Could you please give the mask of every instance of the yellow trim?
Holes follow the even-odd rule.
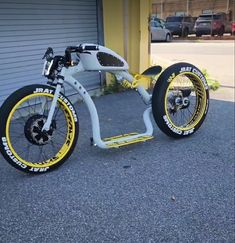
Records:
[[[202,80],[196,75],[194,73],[188,72],[182,72],[174,77],[174,78],[170,80],[170,83],[167,89],[165,96],[165,113],[167,117],[169,122],[170,122],[173,127],[179,130],[184,131],[189,130],[195,127],[200,121],[203,116],[204,113],[206,108],[206,91],[203,84]],[[185,127],[181,127],[175,126],[175,125],[172,121],[168,114],[167,107],[167,95],[170,88],[171,84],[174,80],[176,78],[180,75],[182,75],[183,74],[187,76],[187,75],[194,76],[199,82],[200,80],[200,87],[203,87],[202,100],[202,105],[203,105],[201,109],[200,108],[200,113],[198,117],[196,119],[191,125],[184,128]],[[197,99],[197,105],[195,106],[198,106],[198,96]],[[195,85],[194,83],[194,88],[196,88],[198,89]],[[191,116],[194,117],[195,113]],[[194,92],[198,92],[197,90]],[[189,124],[191,122],[190,120]]]
[[[121,85],[125,88],[129,88],[133,89],[137,88],[138,84],[139,86],[138,80],[134,79],[136,80],[133,80],[133,82],[129,82],[128,80],[123,80],[121,83]]]
[[[113,141],[118,139],[121,138],[131,136],[139,134],[137,133],[127,133],[129,134],[124,134],[111,137],[101,139],[104,141]]]
[[[129,140],[121,141],[120,142],[116,141],[118,138],[124,137],[128,139],[128,136],[132,136],[137,134],[134,133],[130,133],[132,134],[126,134],[114,137],[107,141],[112,141],[112,143],[106,145],[110,148],[116,148],[129,145],[132,144],[141,142],[145,142],[146,141],[155,138],[152,136],[146,136],[148,135],[139,137]]]
[[[60,106],[66,109],[64,111],[66,119],[68,114],[71,118],[72,122],[72,135],[70,139],[69,129],[67,130],[67,134],[66,141],[60,150],[54,157],[56,158],[55,160],[51,159],[46,160],[48,161],[37,163],[32,163],[28,161],[26,161],[19,157],[15,150],[14,150],[12,146],[11,141],[9,134],[9,130],[11,119],[14,113],[19,106],[25,101],[36,96],[45,96],[53,98],[53,95],[44,93],[38,93],[34,94],[31,94],[25,97],[18,102],[13,108],[8,117],[6,125],[6,137],[9,148],[17,160],[26,165],[31,167],[42,168],[54,165],[55,164],[65,157],[72,145],[75,135],[75,124],[72,113],[65,103],[60,99],[58,99],[58,102],[62,105]],[[67,142],[69,138],[70,142],[70,143],[68,147],[66,143]]]

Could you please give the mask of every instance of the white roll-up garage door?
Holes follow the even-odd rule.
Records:
[[[0,0],[0,105],[10,93],[24,85],[35,83],[44,83],[47,81],[41,75],[41,71],[43,63],[42,57],[47,47],[49,46],[53,47],[55,54],[60,55],[64,53],[66,46],[85,42],[92,43],[98,43],[97,3],[96,0],[28,0]],[[80,80],[88,90],[100,87],[100,78],[98,73],[82,74]],[[71,90],[67,91],[71,94]]]

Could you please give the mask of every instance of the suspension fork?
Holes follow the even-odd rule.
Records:
[[[46,122],[43,127],[42,130],[43,131],[48,131],[50,128],[52,120],[55,110],[58,98],[59,98],[60,92],[63,84],[63,80],[61,79],[59,79],[57,83],[56,89],[54,94],[51,106],[49,112]]]

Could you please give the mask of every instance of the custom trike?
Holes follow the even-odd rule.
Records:
[[[75,147],[78,138],[79,130],[78,115],[73,105],[63,92],[64,83],[68,84],[74,88],[84,101],[89,111],[92,125],[92,144],[104,149],[117,148],[134,143],[145,141],[153,138],[153,126],[151,120],[151,113],[160,129],[169,136],[176,138],[180,138],[189,136],[196,132],[203,122],[207,114],[209,101],[209,88],[205,77],[198,68],[188,63],[179,63],[171,65],[163,71],[160,66],[154,66],[147,69],[142,75],[153,77],[156,81],[151,95],[139,84],[139,80],[130,74],[127,62],[120,56],[106,47],[94,44],[79,44],[81,45],[67,47],[63,56],[54,56],[52,48],[48,48],[44,56],[45,60],[43,74],[48,80],[47,85],[37,84],[26,86],[16,91],[7,98],[0,109],[0,150],[5,159],[13,166],[22,171],[32,173],[38,173],[47,172],[59,166],[68,159]],[[108,138],[101,138],[99,119],[96,108],[88,92],[73,75],[85,71],[103,71],[112,73],[119,83],[136,90],[146,105],[146,109],[143,114],[143,119],[146,129],[144,133],[133,133],[120,135]]]

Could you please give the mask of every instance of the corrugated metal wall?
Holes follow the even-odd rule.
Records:
[[[0,0],[0,104],[12,92],[18,88],[31,83],[42,83],[46,81],[41,75],[41,71],[43,63],[42,57],[47,47],[51,46],[57,55],[63,54],[67,45],[76,45],[83,42],[94,43],[98,43],[97,5],[95,0],[28,0]],[[100,86],[100,81],[99,74],[95,73],[88,73],[81,76],[82,82],[87,89],[92,89]]]

